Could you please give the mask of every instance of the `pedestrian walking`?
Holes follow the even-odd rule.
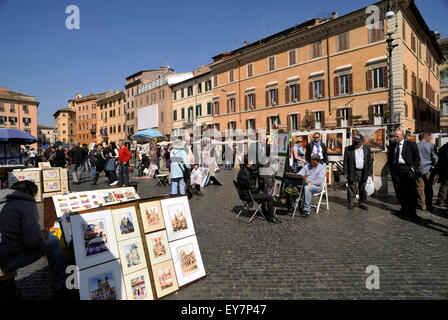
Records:
[[[118,159],[119,154],[115,144],[114,142],[111,142],[108,149],[108,158],[105,169],[109,178],[110,185],[115,187],[118,183],[118,179],[116,173],[116,163]]]
[[[131,158],[131,154],[128,148],[124,145],[123,141],[119,141],[118,144],[119,151],[118,162],[118,183],[117,187],[128,186],[129,184],[129,162]]]
[[[359,134],[354,137],[353,145],[345,148],[344,157],[343,173],[347,180],[348,184],[347,197],[349,210],[354,210],[354,201],[358,192],[359,196],[359,207],[364,210],[368,210],[366,203],[367,198],[366,189],[366,183],[369,177],[373,177],[373,161],[371,149],[370,147],[364,144],[364,137]]]
[[[69,158],[70,156],[71,162],[71,171],[74,185],[75,184],[81,184],[82,170],[82,166],[85,156],[85,151],[84,149],[80,147],[80,143],[78,141],[68,153]]]
[[[417,201],[418,209],[425,211],[433,211],[432,201],[433,195],[433,176],[432,172],[437,163],[438,158],[435,152],[434,145],[429,141],[431,135],[427,133],[420,133],[419,136],[419,141],[420,141],[417,145],[419,153],[420,159],[420,176],[416,179],[417,189]]]
[[[91,185],[96,185],[99,178],[100,173],[103,171],[106,163],[106,157],[104,153],[103,145],[101,143],[97,145],[96,151],[94,154],[95,174],[94,181]]]

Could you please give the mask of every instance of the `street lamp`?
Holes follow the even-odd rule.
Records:
[[[392,59],[393,49],[399,45],[395,44],[395,45],[392,44],[394,40],[391,36],[397,31],[392,31],[388,29],[387,36],[388,34],[387,42],[387,46],[389,61],[388,60],[389,67],[388,65],[389,79],[389,113],[390,111],[389,118],[389,141],[394,141],[394,133],[395,129],[394,122],[394,116],[393,93],[393,84],[392,63]],[[395,13],[392,9],[392,2],[393,1],[389,0],[387,4],[387,11],[385,17],[388,21],[396,17]]]

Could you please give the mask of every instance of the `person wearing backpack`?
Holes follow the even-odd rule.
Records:
[[[179,140],[173,143],[173,147],[170,153],[170,158],[171,162],[170,167],[170,176],[171,180],[170,185],[170,194],[174,195],[178,194],[185,195],[185,182],[184,175],[189,173],[190,167],[190,161],[189,156],[182,147],[182,141]]]

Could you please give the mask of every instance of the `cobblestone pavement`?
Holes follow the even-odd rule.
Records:
[[[236,178],[237,170],[218,173],[217,177],[224,186],[209,186],[203,189],[204,197],[194,197],[190,202],[195,229],[207,277],[163,299],[169,300],[176,299],[320,299],[447,299],[448,293],[448,215],[440,208],[434,214],[417,212],[424,220],[420,224],[392,214],[398,208],[391,183],[388,194],[369,199],[369,212],[362,211],[358,208],[351,212],[346,209],[346,190],[342,187],[329,189],[330,210],[321,209],[318,215],[314,211],[308,219],[279,214],[282,224],[272,224],[262,220],[256,220],[249,225],[236,220],[236,213],[240,203],[231,181]],[[48,271],[45,260],[41,259],[32,265],[18,271],[17,285],[22,291],[22,299],[49,299],[51,295]],[[154,180],[139,180],[138,192],[142,198],[169,193],[168,187],[155,187]],[[367,290],[365,284],[367,277],[366,268],[371,265],[379,266],[380,273],[380,290]],[[72,187],[72,191],[92,189],[89,181]],[[94,189],[107,188],[105,183],[100,183]],[[42,214],[42,204],[38,210]]]

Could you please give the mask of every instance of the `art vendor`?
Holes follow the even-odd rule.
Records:
[[[54,291],[55,295],[65,292],[65,265],[62,247],[59,240],[56,236],[50,236],[47,229],[41,230],[38,220],[38,214],[35,197],[38,192],[38,186],[33,182],[25,180],[25,181],[16,182],[10,189],[0,190],[0,271],[3,273],[8,273],[24,267],[33,263],[46,255],[50,266],[51,274],[51,286]]]

